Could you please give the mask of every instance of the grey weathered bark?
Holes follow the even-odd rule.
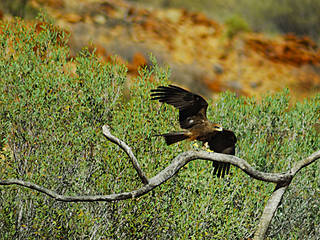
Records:
[[[146,176],[142,170],[138,162],[131,149],[126,143],[112,135],[110,131],[109,126],[105,125],[102,128],[104,136],[110,141],[116,144],[122,149],[123,149],[130,159],[135,169],[143,184],[147,184],[148,182],[148,180]]]
[[[307,166],[316,160],[319,159],[320,151],[317,151],[305,159],[302,160],[296,163],[288,172],[292,178],[287,181],[285,181],[277,183],[276,187],[274,191],[268,201],[265,207],[256,231],[254,236],[254,240],[258,240],[265,239],[268,228],[275,213],[281,201],[286,190],[290,184],[294,176],[303,168]]]
[[[275,190],[272,194],[267,203],[265,207],[256,231],[254,236],[254,240],[258,240],[265,239],[266,234],[269,226],[278,206],[279,206],[283,196],[285,192],[289,185],[290,184],[283,186],[281,186],[277,185]]]
[[[283,195],[295,174],[308,165],[320,158],[320,150],[314,153],[305,159],[298,162],[294,165],[294,167],[285,173],[267,173],[256,170],[250,164],[244,160],[235,156],[216,153],[203,151],[188,151],[180,154],[172,160],[171,164],[152,178],[148,179],[140,167],[140,166],[130,147],[125,143],[111,134],[108,126],[103,126],[103,132],[107,139],[116,144],[126,152],[130,159],[139,177],[144,185],[139,189],[127,192],[105,195],[94,195],[70,196],[62,195],[56,192],[33,183],[17,179],[0,179],[0,185],[18,185],[41,192],[59,201],[70,202],[85,202],[104,201],[108,202],[136,198],[146,194],[172,177],[184,166],[190,162],[199,159],[211,161],[216,161],[225,163],[229,163],[239,168],[252,177],[258,180],[275,183],[278,185],[268,201],[263,213],[256,231],[254,239],[264,239],[272,218],[276,210],[279,205]]]

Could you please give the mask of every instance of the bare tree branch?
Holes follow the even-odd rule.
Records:
[[[297,162],[291,170],[292,171],[290,171],[293,176],[297,173],[303,168],[309,165],[315,161],[315,160],[319,159],[320,151],[316,151],[318,152],[315,152],[305,159],[298,162]]]
[[[127,154],[131,161],[135,170],[137,171],[137,173],[141,180],[143,184],[147,184],[148,182],[148,180],[146,176],[142,170],[139,164],[130,147],[124,142],[111,134],[109,127],[110,126],[105,125],[101,128],[103,129],[103,133],[106,138],[112,142],[116,144],[122,149],[123,149],[126,154]]]
[[[268,228],[275,213],[281,201],[286,190],[290,184],[292,179],[302,168],[307,166],[316,160],[320,158],[320,151],[317,151],[308,157],[296,163],[288,172],[289,175],[291,175],[291,180],[286,182],[281,182],[277,184],[275,189],[268,201],[265,207],[256,231],[255,233],[254,240],[261,240],[265,239]]]
[[[18,185],[39,191],[59,201],[70,202],[81,202],[104,201],[108,202],[140,197],[140,196],[144,195],[172,177],[184,166],[191,161],[198,159],[201,159],[211,161],[217,161],[226,163],[230,163],[244,171],[254,178],[260,180],[267,182],[282,183],[289,183],[292,178],[291,170],[284,174],[270,173],[266,173],[255,170],[249,163],[242,159],[234,156],[222,154],[203,151],[189,151],[178,155],[178,156],[173,159],[172,163],[154,177],[150,178],[148,183],[139,189],[128,192],[107,195],[77,196],[69,196],[61,195],[53,191],[33,183],[16,179],[0,180],[0,185]],[[307,158],[308,159],[312,156],[309,164],[320,158],[320,150]]]
[[[280,203],[285,192],[289,185],[289,183],[281,187],[279,183],[277,185],[274,192],[272,194],[267,203],[265,207],[256,231],[254,236],[254,240],[261,240],[265,239],[266,234],[272,219]]]
[[[264,239],[273,216],[281,201],[282,197],[296,173],[298,173],[302,168],[307,166],[320,158],[320,150],[314,153],[305,159],[298,162],[287,173],[267,173],[256,170],[250,164],[244,160],[235,156],[209,152],[203,151],[190,151],[180,154],[172,160],[171,164],[152,178],[148,179],[140,167],[139,164],[130,147],[125,143],[111,134],[109,128],[105,125],[103,128],[103,133],[107,139],[116,144],[127,153],[130,159],[141,180],[145,185],[138,189],[133,191],[106,195],[96,195],[70,196],[62,195],[56,192],[33,183],[16,179],[8,179],[6,180],[0,179],[0,185],[18,185],[38,191],[47,195],[55,200],[67,202],[83,202],[104,201],[108,202],[136,198],[146,194],[172,177],[184,166],[190,162],[197,159],[212,161],[216,161],[225,163],[229,163],[239,168],[252,177],[258,180],[275,183],[277,184],[275,190],[268,201],[265,208],[256,231],[254,239]]]

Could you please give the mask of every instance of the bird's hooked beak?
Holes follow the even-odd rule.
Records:
[[[215,124],[213,127],[214,130],[217,131],[223,131],[223,127],[219,124]]]

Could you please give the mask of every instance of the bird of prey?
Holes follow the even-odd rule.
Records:
[[[208,103],[200,96],[174,85],[167,86],[159,86],[158,88],[151,90],[151,100],[158,100],[162,103],[166,103],[172,105],[179,110],[179,120],[180,126],[184,131],[173,132],[157,135],[164,137],[166,144],[169,145],[186,139],[193,140],[198,140],[209,145],[209,148],[215,152],[233,155],[235,154],[235,146],[237,139],[235,135],[232,131],[225,129],[219,124],[210,122],[207,118],[206,114]],[[229,173],[230,165],[229,163],[222,163],[213,161],[214,173],[219,177],[224,177],[224,175]]]

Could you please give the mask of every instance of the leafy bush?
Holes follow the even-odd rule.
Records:
[[[150,101],[149,90],[159,85],[168,84],[168,72],[158,68],[156,62],[153,69],[141,69],[140,74],[132,83],[129,90],[123,87],[127,72],[123,65],[101,63],[93,54],[84,49],[77,58],[68,60],[69,50],[64,32],[45,22],[28,25],[18,20],[12,23],[1,23],[0,47],[0,90],[1,136],[5,136],[0,161],[1,168],[0,173],[1,179],[16,178],[30,181],[66,195],[109,194],[132,190],[142,185],[125,154],[102,136],[101,126],[107,124],[111,125],[113,133],[131,146],[145,172],[151,177],[168,165],[174,156],[194,147],[192,143],[186,142],[167,147],[163,140],[153,135],[178,129],[177,112],[171,107]],[[224,179],[218,179],[212,176],[211,164],[205,161],[194,161],[183,168],[178,175],[149,194],[137,199],[110,203],[69,203],[57,202],[46,196],[31,190],[15,186],[0,186],[0,239],[20,238],[24,239],[47,238],[83,239],[92,238],[115,239],[187,239],[237,239],[251,237],[266,201],[275,185],[254,180],[233,166],[232,174]],[[247,160],[261,171],[284,172],[295,162],[320,149],[319,136],[312,127],[320,117],[320,95],[290,108],[288,92],[284,91],[273,96],[266,96],[261,102],[251,98],[237,97],[231,93],[223,93],[215,104],[210,101],[209,117],[213,121],[222,123],[226,128],[234,130],[239,139],[236,155]],[[314,238],[320,234],[320,228],[315,226],[320,222],[319,198],[320,172],[318,161],[300,173],[287,193],[282,206],[278,211],[269,235],[278,240],[288,236],[295,239],[301,236]],[[306,228],[297,227],[303,223]],[[130,91],[127,95],[121,93]]]
[[[37,16],[38,10],[27,0],[3,0],[1,1],[0,2],[0,9],[6,13],[8,13],[14,16],[31,18],[35,18]]]
[[[320,8],[320,1],[316,0],[303,1],[299,0],[270,0],[266,1],[244,0],[200,0],[196,1],[190,0],[132,0],[131,1],[146,4],[166,7],[185,8],[194,11],[200,11],[204,12],[209,16],[218,21],[224,22],[236,15],[244,19],[249,25],[251,29],[264,32],[272,32],[295,33],[299,35],[308,35],[312,37],[316,40],[319,40],[320,18],[319,12]]]
[[[319,41],[320,18],[319,14],[320,8],[320,2],[317,0],[302,1],[296,0],[284,0],[280,1],[272,1],[275,5],[269,8],[266,8],[264,12],[264,16],[270,14],[270,19],[277,27],[281,32],[290,33],[290,32],[295,33],[299,35],[310,35]]]
[[[226,29],[227,27],[226,34],[229,39],[231,39],[236,35],[239,33],[243,32],[247,32],[251,30],[250,29],[248,23],[242,18],[236,15],[234,15],[225,21]]]

